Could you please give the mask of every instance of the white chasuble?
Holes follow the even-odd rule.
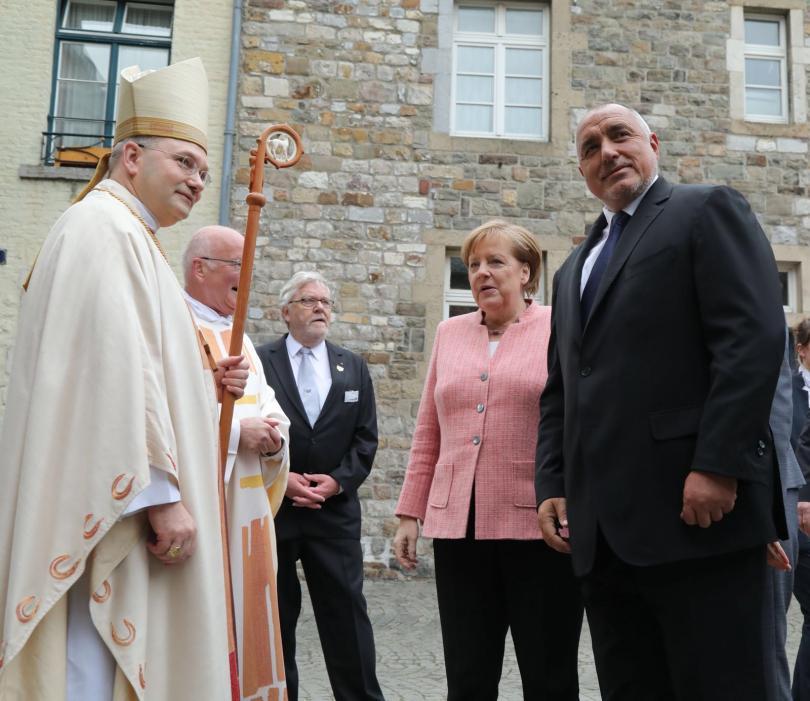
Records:
[[[204,364],[193,322],[176,277],[136,214],[138,201],[120,184],[106,179],[81,202],[72,206],[58,220],[45,241],[22,302],[8,390],[0,462],[0,698],[51,701],[65,698],[66,593],[84,572],[89,572],[89,611],[96,630],[116,661],[114,699],[226,700],[231,699],[217,484],[217,403],[211,373]],[[122,519],[125,509],[150,481],[150,466],[161,470],[180,488],[181,500],[197,523],[197,550],[188,562],[166,567],[147,551],[148,524],[144,512]]]
[[[277,599],[276,577],[277,563],[273,517],[280,507],[287,485],[289,421],[276,400],[273,389],[267,384],[261,363],[249,338],[245,335],[243,339],[243,353],[251,366],[244,396],[236,401],[226,477],[226,486],[230,554],[241,690],[243,701],[282,701],[287,698]],[[262,459],[258,453],[238,448],[240,420],[252,417],[266,417],[278,420],[278,429],[284,438],[284,445],[277,454]],[[221,316],[215,311],[186,295],[200,330],[215,360],[227,356],[231,338],[231,318]]]

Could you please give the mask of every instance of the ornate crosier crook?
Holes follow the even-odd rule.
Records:
[[[251,176],[249,193],[246,198],[248,213],[235,311],[233,317],[229,356],[242,355],[242,343],[249,299],[260,214],[267,200],[263,192],[265,164],[270,163],[277,169],[294,166],[304,153],[299,135],[289,125],[281,124],[267,127],[257,140],[257,147],[250,151]],[[220,457],[220,471],[218,483],[226,590],[232,699],[237,701],[241,698],[238,671],[237,647],[230,564],[224,482],[235,399],[233,394],[223,390],[222,395],[219,431]]]

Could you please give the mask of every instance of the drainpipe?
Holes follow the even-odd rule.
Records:
[[[221,183],[220,188],[219,225],[230,225],[230,193],[235,132],[235,121],[238,79],[240,51],[240,43],[243,0],[234,0],[232,26],[230,60],[226,106],[226,122],[225,126]]]

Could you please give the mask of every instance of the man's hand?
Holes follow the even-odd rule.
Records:
[[[790,571],[791,567],[789,559],[782,546],[779,541],[775,541],[767,545],[766,556],[767,564],[778,571]]]
[[[310,484],[314,483],[313,492],[321,496],[325,500],[339,493],[340,491],[340,484],[334,478],[327,474],[314,474],[304,473],[304,478],[309,480]]]
[[[181,502],[152,506],[146,509],[148,519],[156,538],[156,543],[147,542],[147,548],[156,558],[168,566],[178,564],[189,558],[194,552],[196,545],[196,525],[192,517]]]
[[[303,475],[294,472],[290,472],[285,493],[285,496],[291,500],[294,506],[313,509],[320,509],[325,497],[316,492],[314,488],[310,486],[310,480]]]
[[[800,501],[797,506],[798,524],[800,529],[805,535],[810,536],[810,502]]]
[[[278,420],[266,417],[251,417],[240,420],[240,429],[239,448],[264,455],[277,452],[282,446],[282,437],[277,428]]]
[[[404,569],[411,570],[415,568],[418,562],[416,552],[419,530],[417,519],[409,516],[402,516],[393,541],[394,547],[394,553],[397,560]]]
[[[688,474],[684,485],[682,510],[680,516],[685,523],[691,526],[698,525],[703,528],[708,528],[712,522],[717,522],[733,510],[736,501],[737,485],[737,479],[712,473],[693,470]]]
[[[221,402],[223,390],[227,391],[235,396],[237,399],[243,396],[246,385],[249,372],[249,364],[243,355],[238,356],[230,356],[223,358],[217,362],[217,368],[214,374],[218,398]]]
[[[568,525],[566,501],[564,497],[548,498],[541,503],[538,509],[538,522],[544,541],[551,547],[561,553],[570,554],[571,548],[567,541],[568,535]]]

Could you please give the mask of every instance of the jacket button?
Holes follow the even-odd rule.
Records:
[[[483,372],[480,376],[480,380],[483,382],[487,380],[488,378],[488,374],[487,372]]]
[[[766,445],[764,441],[763,440],[759,440],[757,444],[757,446],[759,449],[764,450],[766,447]]]
[[[479,445],[481,441],[480,437],[476,435],[476,436],[473,437],[472,440],[473,445]]]
[[[476,411],[479,413],[481,413],[483,412],[485,407],[483,403],[479,403],[476,407]]]
[[[765,452],[766,451],[762,448],[758,448],[756,452],[757,452],[757,455],[761,457],[764,456]]]
[[[580,374],[582,377],[586,377],[590,375],[592,371],[592,370],[590,366],[586,366],[582,368],[581,367]]]

